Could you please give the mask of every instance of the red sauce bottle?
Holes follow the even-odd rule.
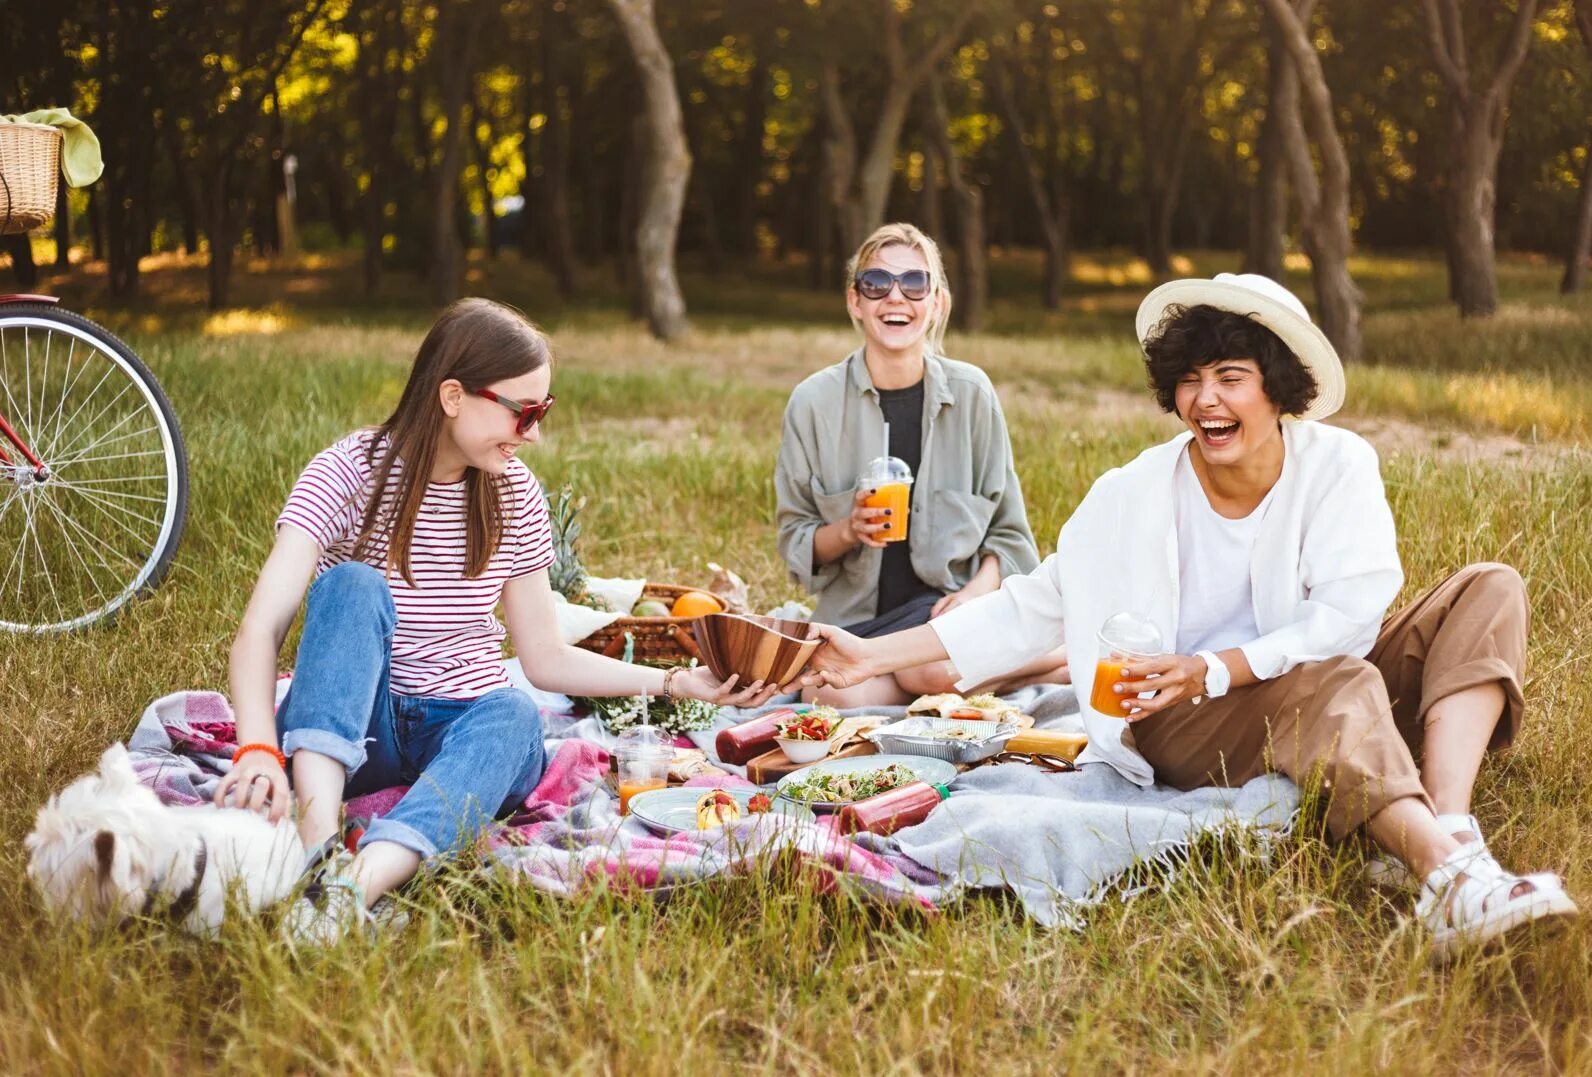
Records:
[[[921,823],[949,793],[947,787],[918,781],[843,807],[836,814],[836,825],[842,834],[864,831],[879,835],[887,835],[899,829]]]
[[[779,722],[799,713],[791,708],[779,708],[766,714],[720,731],[715,738],[715,749],[720,760],[728,764],[742,765],[775,746],[776,733]]]

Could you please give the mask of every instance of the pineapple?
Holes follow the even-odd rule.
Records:
[[[585,503],[585,498],[576,499],[571,485],[564,484],[556,497],[550,496],[543,486],[543,495],[548,507],[555,554],[555,561],[549,570],[549,580],[551,587],[573,603],[582,603],[586,592],[587,574],[575,550],[583,528],[577,518]]]

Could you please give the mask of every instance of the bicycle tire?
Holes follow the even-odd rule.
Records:
[[[34,618],[14,620],[4,615],[4,594],[0,592],[0,631],[37,634],[74,631],[114,620],[132,600],[158,587],[169,573],[185,532],[189,495],[189,475],[186,447],[174,408],[160,384],[143,360],[116,335],[85,316],[47,304],[19,303],[0,306],[0,345],[4,345],[7,330],[35,328],[64,334],[74,341],[91,345],[130,380],[154,418],[165,469],[166,486],[159,529],[129,582],[97,605],[67,617],[58,600],[57,609],[62,615],[53,620]],[[0,507],[0,519],[13,502],[6,500]],[[64,394],[59,408],[64,409],[67,400]],[[65,392],[69,394],[74,385],[67,384]],[[0,549],[0,558],[10,552]],[[0,448],[12,448],[0,441]]]

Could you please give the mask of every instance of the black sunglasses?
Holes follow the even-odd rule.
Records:
[[[475,395],[494,401],[518,414],[517,433],[522,436],[539,423],[550,409],[555,401],[554,395],[550,393],[539,403],[524,403],[500,395],[488,389],[475,390]]]
[[[896,274],[881,268],[871,268],[860,271],[854,278],[854,285],[860,294],[871,301],[887,298],[893,286],[899,284],[902,296],[909,300],[923,300],[929,295],[931,288],[930,274],[925,270],[915,269]]]

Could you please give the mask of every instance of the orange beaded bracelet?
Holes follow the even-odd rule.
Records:
[[[286,764],[286,757],[275,745],[266,743],[250,743],[239,746],[232,755],[232,762],[235,766],[242,756],[251,751],[262,751],[274,756],[280,766],[285,770]]]

